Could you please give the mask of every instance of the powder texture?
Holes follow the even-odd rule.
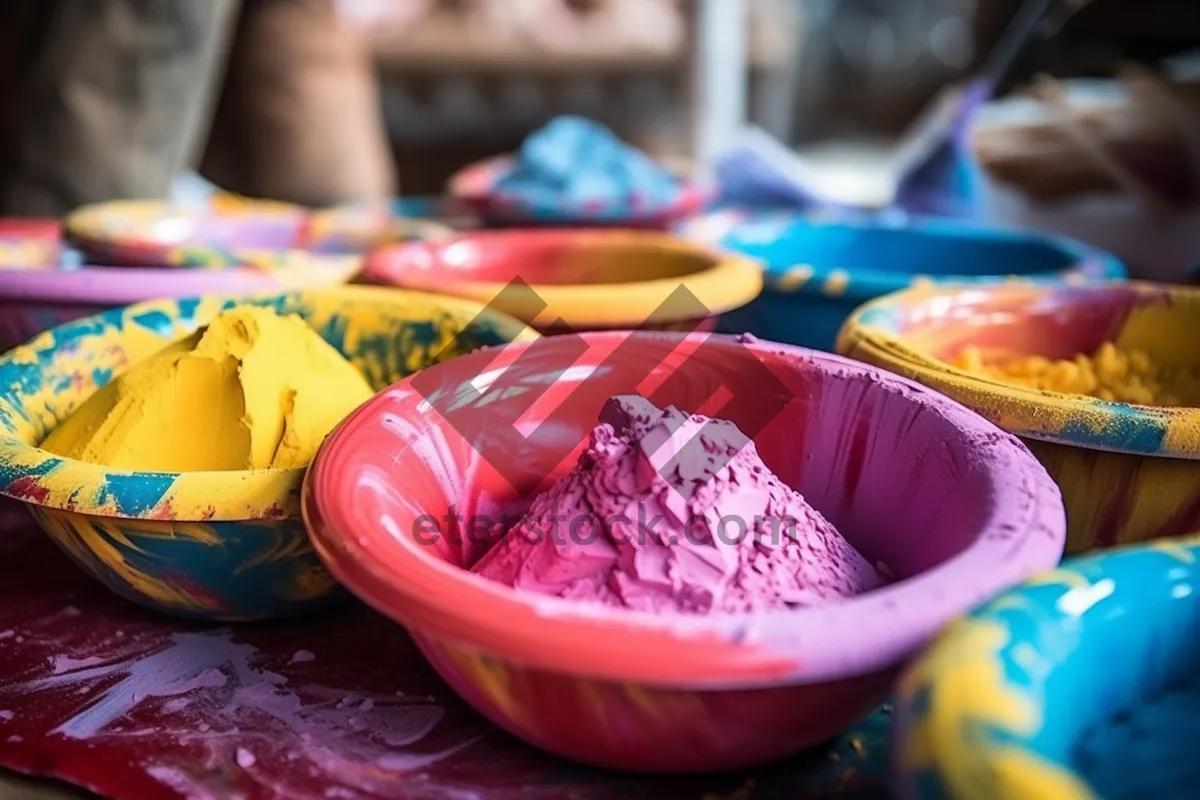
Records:
[[[606,127],[580,117],[563,115],[526,139],[517,156],[513,169],[498,182],[497,189],[505,194],[529,198],[539,203],[558,201],[570,204],[597,201],[616,203],[635,197],[646,207],[656,207],[669,203],[678,195],[680,181],[643,152],[627,145]]]
[[[171,345],[139,363],[96,392],[48,436],[41,447],[62,456],[129,470],[168,471],[230,470],[303,467],[309,463],[325,436],[351,411],[374,394],[362,375],[298,316],[279,316],[268,309],[245,305],[227,311],[189,337]]]
[[[610,398],[576,467],[535,500],[528,514],[473,567],[478,574],[520,590],[648,612],[730,613],[806,607],[851,596],[883,585],[882,577],[800,494],[786,485],[764,465],[753,443],[732,422],[685,414],[672,407],[662,410],[637,395]]]

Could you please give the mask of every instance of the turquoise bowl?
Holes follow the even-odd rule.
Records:
[[[728,332],[748,332],[764,339],[832,352],[839,328],[854,309],[866,301],[912,286],[936,283],[974,283],[1007,280],[1032,283],[1121,279],[1127,275],[1124,267],[1113,255],[1065,238],[983,228],[950,221],[904,219],[897,222],[813,218],[794,211],[775,210],[754,212],[723,210],[690,221],[677,230],[681,235],[755,258],[764,268],[764,290],[755,301],[722,316],[718,329]]]
[[[1200,720],[1200,536],[1130,546],[1074,560],[999,597],[951,627],[910,668],[902,679],[897,699],[895,771],[899,797],[926,800],[1110,800],[1195,797],[1200,780],[1200,762],[1194,755]]]
[[[91,394],[130,366],[200,327],[229,307],[250,303],[301,316],[355,365],[375,388],[383,388],[428,365],[482,347],[536,336],[520,322],[483,309],[480,304],[415,292],[358,287],[243,298],[212,297],[152,301],[91,316],[56,327],[0,357],[0,493],[24,502],[40,526],[85,571],[124,598],[161,612],[194,619],[238,621],[294,616],[322,609],[347,596],[312,551],[298,508],[304,469],[164,473],[122,471],[57,456],[37,447],[49,432]]]

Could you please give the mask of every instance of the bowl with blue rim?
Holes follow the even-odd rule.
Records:
[[[979,283],[1003,281],[1081,283],[1125,278],[1126,268],[1113,255],[1067,238],[988,228],[949,220],[878,217],[870,219],[808,214],[792,210],[773,209],[752,211],[725,208],[687,221],[677,228],[679,235],[748,256],[759,262],[764,270],[764,291],[755,301],[723,316],[718,327],[727,332],[748,332],[764,339],[832,351],[838,331],[850,312],[866,301],[916,285]]]
[[[381,389],[425,367],[479,348],[538,336],[521,322],[468,301],[417,292],[363,287],[342,288],[246,297],[214,296],[155,300],[78,319],[48,330],[0,357],[0,494],[24,503],[40,527],[86,572],[120,596],[145,607],[179,617],[207,620],[245,621],[296,616],[320,610],[349,597],[321,563],[309,543],[298,505],[304,468],[178,472],[129,471],[62,457],[38,447],[50,432],[92,394],[131,366],[205,325],[224,310],[248,303],[299,316],[352,363],[375,389]]]
[[[1112,800],[1195,797],[1200,783],[1200,763],[1193,754],[1200,729],[1200,536],[1195,535],[1142,543],[1074,559],[999,596],[946,630],[902,677],[897,694],[893,786],[904,800]]]

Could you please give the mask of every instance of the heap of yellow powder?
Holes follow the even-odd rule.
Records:
[[[227,311],[189,337],[171,345],[139,363],[96,392],[46,438],[41,447],[59,455],[122,469],[169,472],[303,467],[308,464],[326,435],[348,414],[374,393],[362,375],[298,316],[280,316],[267,309],[244,305]]]
[[[1053,360],[1038,356],[1031,356],[998,362],[987,362],[979,348],[966,347],[955,360],[956,367],[1005,382],[1037,389],[1085,395],[1104,400],[1142,405],[1171,406],[1193,405],[1200,394],[1200,377],[1195,370],[1173,369],[1157,365],[1146,352],[1138,349],[1123,349],[1110,342],[1104,342],[1093,355],[1078,354],[1072,359]]]

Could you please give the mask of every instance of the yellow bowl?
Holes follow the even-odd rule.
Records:
[[[244,298],[213,297],[151,301],[77,320],[46,332],[0,357],[0,493],[25,502],[43,529],[86,571],[125,598],[167,613],[205,619],[241,620],[298,615],[339,600],[342,591],[311,550],[298,509],[303,469],[169,473],[123,471],[60,457],[37,447],[49,432],[96,390],[131,365],[195,330],[232,305],[252,303],[299,315],[357,366],[374,388],[382,388],[430,364],[485,346],[536,337],[524,324],[471,302],[420,293],[359,287]]]
[[[1105,340],[1146,351],[1159,363],[1178,366],[1200,365],[1196,349],[1200,339],[1200,289],[1139,283],[1110,283],[1085,286],[1024,286],[1000,284],[984,287],[905,290],[859,307],[840,331],[837,352],[909,377],[954,398],[1020,438],[1028,445],[1062,489],[1068,517],[1067,554],[1167,536],[1178,536],[1200,528],[1200,409],[1138,406],[1016,386],[957,369],[948,362],[966,346],[978,346],[995,353],[1063,358],[1095,350]]]

